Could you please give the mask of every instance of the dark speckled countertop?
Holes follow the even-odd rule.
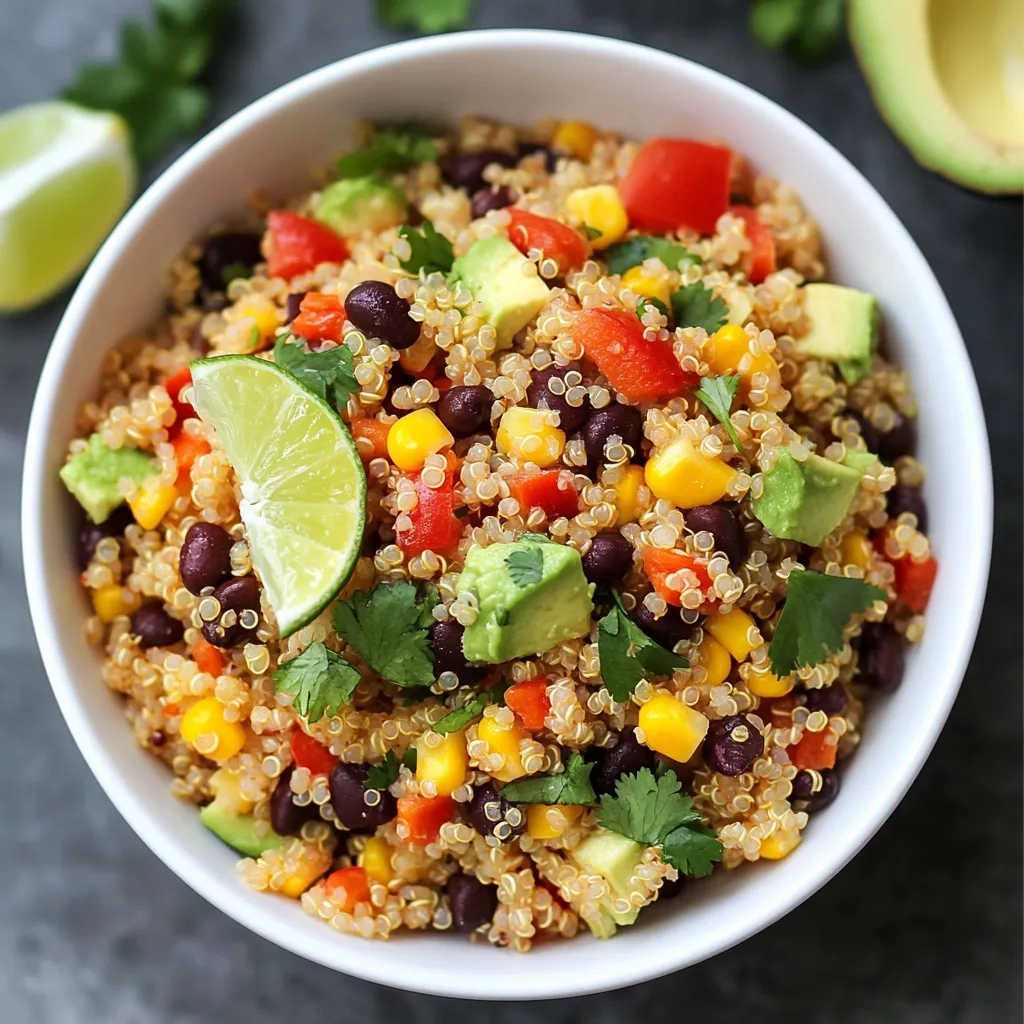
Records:
[[[0,1017],[3,1024],[268,1024],[273,1021],[558,1022],[761,1022],[765,1024],[1000,1024],[1021,1020],[1021,339],[1021,203],[972,195],[920,170],[881,123],[850,53],[825,69],[809,73],[755,47],[743,30],[746,0],[482,0],[475,25],[574,29],[631,39],[692,58],[745,82],[792,110],[834,143],[874,183],[905,223],[934,268],[962,327],[981,387],[996,466],[996,539],[991,586],[979,640],[959,700],[930,760],[900,808],[852,864],[795,912],[757,937],[695,968],[633,989],[569,1002],[487,1006],[397,993],[316,967],[261,940],[205,903],[150,854],[119,817],[83,764],[50,694],[30,628],[21,572],[17,501],[25,434],[34,385],[67,296],[19,318],[0,320],[0,539],[3,740],[0,744]],[[369,0],[239,0],[242,20],[213,77],[217,121],[306,70],[394,39],[373,22]],[[80,60],[110,55],[121,17],[145,12],[148,0],[0,0],[0,109],[52,96]]]

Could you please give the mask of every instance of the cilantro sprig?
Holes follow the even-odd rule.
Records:
[[[698,281],[676,290],[671,296],[671,303],[676,325],[680,327],[702,327],[710,335],[726,322],[729,306],[702,282]]]
[[[635,308],[637,317],[642,320],[647,306],[651,306],[663,315],[667,317],[669,312],[668,307],[659,299],[655,297],[644,297],[638,300]]]
[[[702,377],[697,395],[724,427],[737,450],[741,450],[741,444],[730,417],[731,406],[737,392],[740,378],[737,374],[730,376]]]
[[[884,591],[859,579],[827,575],[810,570],[800,570],[790,573],[786,599],[768,651],[773,671],[779,678],[790,674],[798,667],[811,667],[821,663],[844,647],[843,631],[851,616],[867,611],[875,601],[887,599]]]
[[[395,28],[411,28],[423,34],[434,34],[466,27],[476,0],[377,0],[376,6],[378,19],[387,26]]]
[[[363,788],[382,790],[386,789],[398,779],[400,763],[394,751],[389,749],[381,761],[369,767]]]
[[[621,776],[616,783],[615,795],[603,794],[597,818],[598,825],[642,844],[662,846],[663,860],[684,874],[700,877],[711,874],[714,863],[722,860],[722,846],[713,830],[705,826],[691,799],[680,794],[681,786],[674,772],[669,770],[657,778],[645,767],[634,774]]]
[[[513,803],[592,805],[598,801],[590,781],[590,775],[594,765],[585,761],[578,752],[574,752],[565,766],[564,772],[552,775],[530,777],[509,783],[502,788],[500,796]]]
[[[432,726],[432,731],[443,735],[460,730],[482,715],[484,708],[491,704],[497,703],[511,684],[509,681],[504,681],[486,691],[479,692],[460,707],[448,713]]]
[[[360,673],[343,658],[320,642],[315,642],[295,658],[281,665],[272,675],[275,685],[275,693],[294,694],[293,708],[311,723],[319,721],[323,716],[336,714],[342,704],[350,703],[361,678]]]
[[[625,241],[617,243],[607,248],[604,253],[604,258],[608,265],[610,274],[622,274],[633,267],[642,264],[646,259],[657,258],[670,270],[679,269],[680,263],[685,260],[685,266],[702,262],[700,257],[683,246],[662,237],[647,235],[638,235]]]
[[[402,268],[413,275],[422,271],[426,274],[438,271],[446,274],[451,271],[454,260],[454,252],[452,244],[446,237],[437,231],[429,220],[424,220],[419,230],[408,225],[402,225],[399,229],[399,235],[408,241],[411,247],[411,255],[409,259],[400,261]]]
[[[428,629],[434,620],[431,613],[435,598],[429,593],[422,599],[417,588],[408,581],[400,580],[393,583],[380,583],[369,591],[357,591],[350,599],[338,602],[334,608],[333,619],[335,630],[356,649],[369,666],[383,678],[403,687],[426,686],[434,681],[435,675],[433,654],[429,644]]]
[[[543,553],[539,546],[531,545],[530,547],[515,550],[506,557],[506,566],[509,577],[517,587],[526,587],[539,582],[543,576]]]
[[[344,155],[336,161],[335,168],[341,178],[363,177],[374,174],[400,171],[437,159],[437,147],[426,130],[414,124],[389,127],[377,127],[371,141],[366,145]]]
[[[760,44],[769,49],[785,51],[802,63],[811,65],[821,63],[833,55],[842,34],[844,0],[754,0],[749,17],[750,32]]]
[[[289,334],[278,336],[274,348],[274,360],[276,364],[293,375],[318,396],[339,409],[343,409],[351,395],[358,392],[359,386],[355,379],[352,354],[346,345],[342,344],[334,348],[315,353],[307,351],[301,342],[295,339]]]

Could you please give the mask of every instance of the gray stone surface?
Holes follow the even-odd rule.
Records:
[[[772,1024],[865,1024],[869,1022],[995,1024],[1020,1019],[1021,709],[1021,203],[972,195],[919,170],[881,123],[849,52],[828,69],[808,73],[756,48],[745,34],[743,0],[508,0],[482,0],[475,25],[572,28],[641,41],[703,62],[751,85],[794,111],[838,146],[884,194],[930,259],[961,323],[980,382],[997,466],[996,547],[988,606],[965,686],[935,752],[907,798],[878,836],[836,880],[772,929],[712,961],[642,987],[570,1003],[488,1006],[400,994],[331,973],[259,940],[210,907],[161,865],[123,823],[86,770],[50,696],[30,629],[21,576],[17,502],[24,436],[34,385],[66,296],[22,317],[0,321],[0,531],[2,726],[0,757],[0,1020],[7,1024],[261,1024],[272,1021],[543,1021],[761,1021]],[[372,20],[369,0],[240,0],[243,21],[213,75],[217,120],[308,69],[393,39]],[[1,0],[0,10],[0,109],[50,96],[82,59],[109,55],[121,16],[146,10],[147,0]]]

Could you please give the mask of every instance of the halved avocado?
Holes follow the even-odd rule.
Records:
[[[1021,29],[1024,7],[1020,0],[849,0],[849,35],[882,115],[919,163],[969,188],[990,193],[1021,193],[1024,189],[1024,33]]]

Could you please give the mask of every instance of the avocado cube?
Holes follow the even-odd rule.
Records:
[[[570,856],[584,872],[601,876],[606,880],[613,895],[620,898],[628,898],[630,890],[630,879],[642,861],[646,847],[615,832],[599,829],[575,846]],[[609,938],[616,931],[616,925],[623,926],[634,923],[641,909],[635,907],[625,913],[614,910],[610,904],[601,908],[602,913],[598,919],[587,922],[593,934],[599,938]]]
[[[500,236],[475,241],[465,254],[454,261],[452,277],[465,283],[475,299],[485,307],[486,320],[495,328],[500,348],[510,345],[514,335],[529,323],[550,298],[550,290],[538,274],[523,272],[528,261],[508,239]]]
[[[261,837],[255,833],[255,820],[251,814],[236,814],[226,808],[223,803],[215,800],[200,810],[199,817],[202,824],[229,846],[243,855],[255,858],[267,850],[280,848],[285,840],[271,830]]]
[[[878,456],[871,452],[854,449],[848,449],[845,454],[842,460],[842,464],[857,471],[863,476],[869,469],[873,467],[878,460]]]
[[[494,664],[542,653],[561,642],[588,634],[591,626],[593,585],[586,581],[579,552],[565,545],[522,540],[470,548],[457,588],[458,596],[472,594],[478,609],[477,619],[464,630],[463,649],[467,660]]]
[[[876,297],[868,293],[833,284],[813,283],[801,288],[804,309],[810,321],[810,327],[804,336],[796,340],[797,349],[809,356],[836,362],[843,377],[849,383],[854,383],[868,372],[877,343],[878,331],[878,306]]]
[[[128,478],[140,486],[157,472],[157,468],[153,460],[142,452],[133,448],[110,449],[98,433],[93,433],[88,440],[86,449],[72,456],[60,471],[61,480],[79,502],[94,523],[102,523],[125,500],[117,485],[122,478]]]
[[[857,492],[862,475],[861,471],[813,454],[802,462],[795,460],[788,450],[783,449],[775,466],[763,475],[763,489],[761,495],[752,501],[752,509],[755,515],[774,536],[798,541],[816,547],[842,522]]]
[[[402,189],[371,175],[334,182],[323,190],[313,212],[314,218],[328,226],[341,235],[352,236],[377,233],[402,223],[406,218],[408,206]]]

